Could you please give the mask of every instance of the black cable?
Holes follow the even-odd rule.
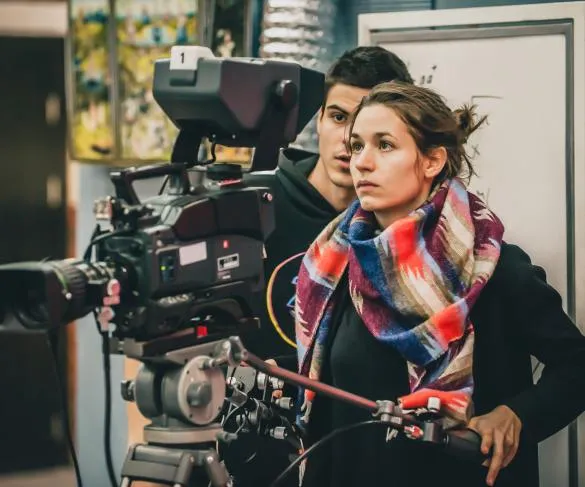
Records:
[[[68,398],[62,383],[60,373],[60,364],[58,346],[59,341],[58,330],[50,330],[46,332],[46,336],[53,360],[53,364],[56,378],[57,390],[60,406],[66,439],[73,463],[76,479],[77,487],[83,487],[80,469],[76,451],[71,431],[70,422],[70,416],[68,402]]]
[[[101,332],[102,342],[103,365],[104,377],[105,405],[104,428],[104,445],[107,470],[110,482],[113,487],[117,487],[118,485],[113,464],[111,448],[111,363],[109,349],[109,336],[107,332]]]
[[[98,243],[106,240],[112,237],[116,236],[125,235],[130,233],[130,231],[126,229],[121,229],[109,232],[95,235],[95,232],[84,254],[84,260],[90,264],[91,258],[92,250],[94,246]],[[99,229],[99,227],[96,228]]]
[[[91,257],[94,244],[94,239],[96,239],[101,233],[101,229],[99,225],[100,224],[97,224],[94,229],[92,233],[92,235],[90,239],[90,242],[86,248],[83,257],[84,260],[89,263],[91,261]]]
[[[163,194],[167,184],[168,184],[169,177],[167,176],[166,175],[161,186],[159,190],[158,195],[162,195]]]
[[[323,445],[337,436],[357,428],[374,424],[384,424],[388,426],[388,423],[381,420],[370,420],[361,422],[338,428],[333,431],[315,443],[308,449],[291,463],[270,485],[270,487],[275,487],[285,479],[294,469],[298,465],[306,458]]]
[[[246,404],[234,407],[231,411],[228,412],[223,421],[222,426],[226,424],[236,413],[244,409],[245,405]]]

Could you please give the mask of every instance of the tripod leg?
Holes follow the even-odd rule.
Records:
[[[198,450],[184,450],[176,448],[166,448],[158,446],[138,444],[130,448],[122,468],[122,482],[120,487],[129,487],[133,481],[144,481],[176,487],[188,487],[193,475],[198,475],[197,470],[205,474],[205,486],[209,482],[207,470],[207,464],[205,460],[209,455],[208,451]],[[222,482],[221,487],[228,485]],[[212,474],[217,473],[213,470]]]
[[[210,480],[211,485],[214,487],[231,487],[232,483],[230,476],[225,466],[219,459],[217,452],[214,450],[209,450],[202,453],[199,461],[204,467]]]

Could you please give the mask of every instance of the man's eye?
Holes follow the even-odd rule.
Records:
[[[332,116],[333,120],[338,123],[343,123],[347,120],[347,116],[345,114],[339,113],[333,113]]]

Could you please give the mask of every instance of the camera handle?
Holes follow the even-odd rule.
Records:
[[[169,176],[174,188],[180,189],[181,194],[188,194],[190,185],[186,164],[154,164],[146,166],[129,168],[113,172],[109,175],[114,186],[117,198],[122,199],[129,205],[139,205],[140,201],[133,187],[133,183],[138,180],[148,179],[158,177]]]

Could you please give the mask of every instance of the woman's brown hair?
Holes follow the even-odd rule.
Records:
[[[438,147],[445,147],[447,154],[447,160],[444,168],[434,181],[438,182],[455,177],[462,177],[468,180],[475,174],[471,159],[465,148],[465,144],[469,136],[487,120],[486,116],[478,118],[475,111],[476,107],[472,105],[466,105],[456,110],[452,111],[441,96],[433,90],[415,85],[392,81],[375,86],[361,102],[353,113],[350,122],[348,135],[351,135],[356,117],[363,108],[371,105],[380,104],[392,109],[403,121],[421,153],[426,155],[431,150]],[[350,136],[345,141],[349,145]]]

